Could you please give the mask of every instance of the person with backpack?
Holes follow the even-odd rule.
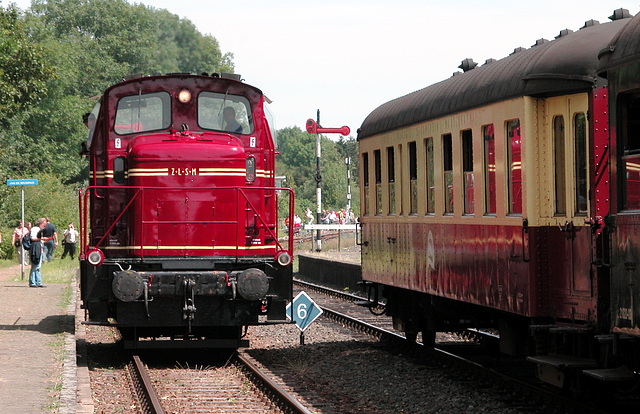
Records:
[[[26,221],[25,228],[28,230],[22,238],[21,243],[22,247],[25,251],[25,263],[28,265],[30,262],[30,255],[31,237],[30,233],[31,233],[32,226],[31,222]]]
[[[29,249],[31,265],[29,284],[30,287],[43,287],[40,269],[44,258],[43,247],[43,243],[53,238],[53,236],[49,237],[43,237],[43,231],[47,224],[47,220],[44,218],[40,218],[30,232],[30,244]]]
[[[64,232],[63,243],[64,247],[64,251],[61,257],[61,260],[65,258],[68,253],[70,256],[73,261],[76,250],[76,241],[78,237],[79,233],[75,229],[73,223],[69,223],[68,228]]]

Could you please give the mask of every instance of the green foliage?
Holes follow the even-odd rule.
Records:
[[[60,233],[66,228],[69,222],[79,224],[78,199],[78,191],[75,186],[62,184],[58,176],[51,174],[40,174],[32,176],[16,176],[6,177],[11,179],[38,178],[38,186],[24,186],[24,212],[25,222],[35,223],[40,217],[49,217]],[[0,246],[0,259],[11,259],[15,257],[15,250],[11,244],[11,236],[22,214],[22,200],[21,187],[1,185],[0,192],[1,207],[0,212],[0,223],[2,223],[2,242]]]
[[[18,113],[41,99],[46,90],[45,82],[53,73],[46,63],[44,51],[42,47],[30,41],[26,33],[25,27],[21,21],[17,10],[12,6],[7,9],[0,8],[0,112],[2,116],[0,120],[1,125],[5,127],[10,124],[8,120]]]
[[[210,35],[203,35],[199,33],[193,23],[186,19],[182,19],[164,9],[158,10],[151,8],[157,21],[158,40],[156,45],[154,58],[157,71],[161,73],[174,72],[184,72],[199,73],[203,71],[214,72],[233,72],[233,53],[222,54],[217,40]]]
[[[13,179],[28,178],[38,178],[38,186],[24,186],[24,196],[25,220],[33,223],[42,217],[49,217],[56,227],[64,229],[70,221],[78,224],[78,191],[76,186],[62,184],[58,176],[51,174],[38,174],[40,175],[21,177],[17,176],[9,177]],[[21,216],[21,192],[20,187],[11,187],[3,186],[0,190],[3,202],[0,211],[0,221],[3,225],[15,227]]]
[[[11,237],[13,232],[13,228],[5,227],[4,226],[0,229],[2,236],[2,243],[0,243],[0,260],[11,259],[17,259],[15,249],[11,243]],[[11,262],[10,265],[14,265],[17,263]],[[0,267],[4,267],[1,264]]]
[[[276,161],[276,168],[277,174],[286,176],[285,186],[293,188],[296,199],[296,214],[304,217],[304,211],[308,206],[315,214],[316,208],[316,135],[308,133],[297,127],[291,127],[278,131],[278,150],[280,154]],[[339,209],[346,208],[347,180],[347,168],[344,158],[348,156],[351,160],[351,180],[352,208],[357,216],[359,211],[359,203],[357,175],[353,173],[357,170],[358,149],[356,140],[351,137],[347,139],[341,138],[337,143],[321,135],[321,167],[322,209]],[[280,207],[281,216],[286,210],[288,201],[281,200]]]
[[[58,67],[66,71],[64,79],[66,86],[77,88],[72,93],[88,96],[95,95],[124,76],[136,73],[146,74],[176,72],[198,73],[204,71],[214,72],[233,71],[232,54],[223,54],[215,37],[199,33],[193,23],[163,9],[157,9],[140,4],[130,4],[124,0],[41,0],[33,3],[31,10],[34,16],[38,17],[41,23],[37,32],[42,38],[54,38],[69,53],[56,53]]]

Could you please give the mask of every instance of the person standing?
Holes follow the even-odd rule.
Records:
[[[51,239],[43,236],[43,231],[47,224],[47,220],[44,218],[39,218],[36,224],[31,230],[30,235],[31,243],[29,255],[30,255],[31,267],[29,281],[29,287],[43,287],[40,269],[44,259],[43,243]]]
[[[64,235],[63,239],[64,249],[61,259],[64,259],[68,252],[73,261],[76,249],[76,241],[79,233],[75,229],[73,223],[69,223],[68,228],[64,231],[63,235]]]
[[[25,266],[29,265],[29,261],[24,248],[22,244],[22,239],[25,235],[29,233],[29,229],[24,226],[22,220],[18,220],[18,226],[14,230],[12,237],[12,243],[15,247],[19,264],[22,260]]]
[[[53,254],[54,249],[58,244],[58,239],[57,232],[55,226],[51,223],[49,218],[47,216],[46,221],[46,225],[43,231],[43,237],[47,239],[47,241],[43,243],[44,250],[44,254],[47,260],[47,262],[51,262]]]
[[[307,224],[313,224],[314,218],[312,211],[307,207],[305,211],[305,217],[307,220]]]

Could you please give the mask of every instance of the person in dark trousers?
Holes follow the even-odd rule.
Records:
[[[64,230],[63,236],[64,234],[63,240],[64,250],[61,259],[65,258],[68,253],[73,261],[76,250],[76,241],[79,233],[75,229],[73,223],[69,223],[68,228]]]
[[[31,244],[29,251],[31,266],[29,281],[29,287],[43,287],[40,269],[44,259],[43,248],[43,243],[50,240],[43,236],[43,231],[48,221],[44,218],[40,218],[33,227],[30,234]]]
[[[47,262],[51,262],[53,254],[54,249],[58,244],[58,238],[56,229],[54,225],[50,221],[48,217],[44,219],[46,220],[46,225],[43,230],[43,237],[47,239],[47,241],[43,243],[44,250],[44,254],[47,260]]]

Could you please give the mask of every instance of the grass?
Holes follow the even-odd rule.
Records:
[[[11,259],[12,260],[7,259],[3,259],[1,260],[0,261],[0,268],[6,268],[11,267],[17,264],[16,261],[17,260]]]
[[[73,279],[78,269],[79,265],[78,261],[67,258],[63,260],[54,257],[52,261],[48,263],[45,261],[41,268],[42,279],[44,284],[69,284]],[[6,267],[17,266],[17,272],[10,281],[18,282],[22,280],[19,265],[15,260],[0,260],[0,267]],[[30,266],[24,266],[24,280],[27,281],[29,276]]]

